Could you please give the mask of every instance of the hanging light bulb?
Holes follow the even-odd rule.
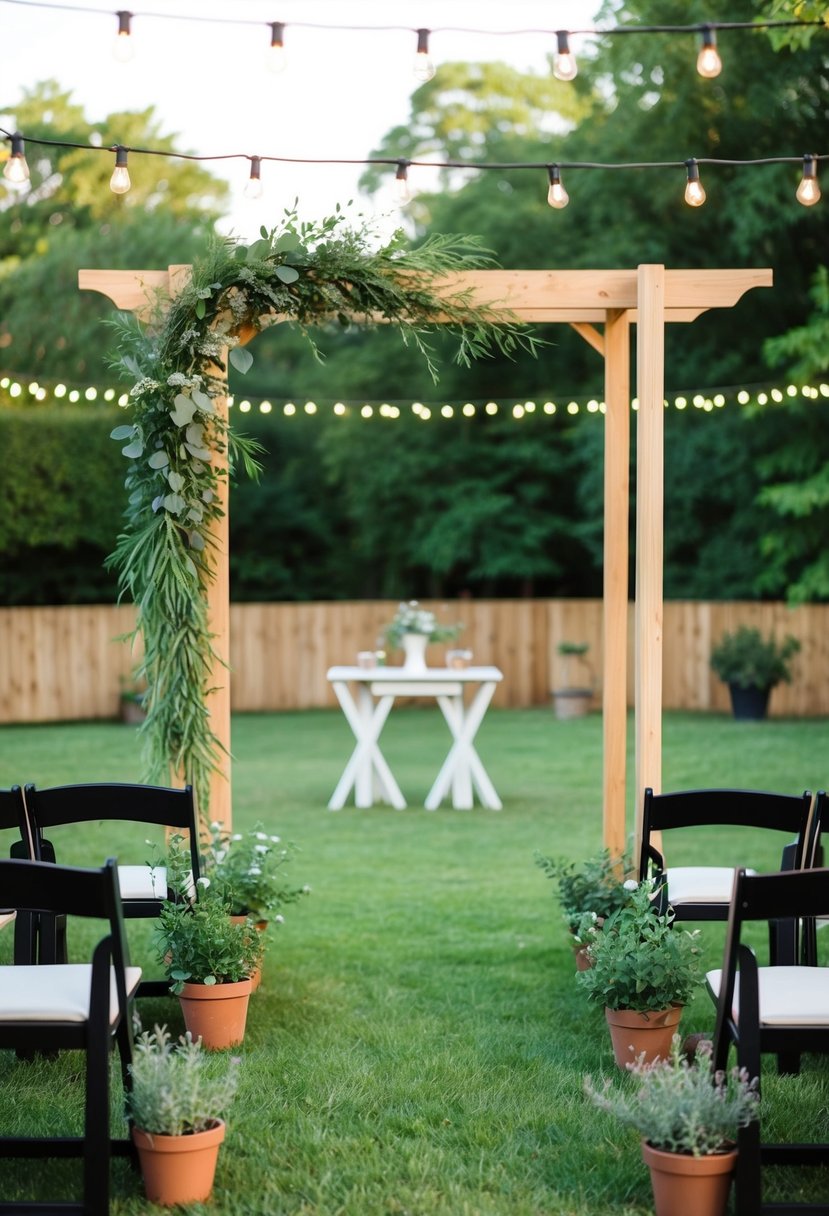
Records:
[[[547,198],[548,204],[555,209],[563,209],[569,204],[569,195],[561,183],[560,170],[558,165],[548,165],[549,187]]]
[[[116,157],[115,167],[110,180],[110,190],[116,194],[126,194],[131,186],[131,182],[128,167],[128,149],[120,145],[115,147]]]
[[[820,200],[821,193],[816,174],[817,164],[817,156],[812,154],[806,154],[803,158],[803,172],[801,180],[796,192],[797,201],[804,206],[812,206]]]
[[[22,186],[29,178],[30,174],[24,153],[24,141],[21,133],[17,132],[10,136],[11,142],[11,150],[9,158],[6,162],[3,171],[4,178],[11,186]]]
[[[134,46],[131,34],[131,20],[133,15],[130,11],[121,10],[116,13],[119,23],[118,30],[113,45],[113,56],[119,63],[128,63],[134,56]]]
[[[397,204],[402,207],[409,203],[412,197],[408,181],[408,168],[409,162],[405,160],[400,160],[397,164],[397,169],[395,179],[395,193]]]
[[[560,30],[556,32],[557,44],[557,50],[554,58],[553,69],[553,76],[562,81],[572,81],[578,73],[578,66],[575,57],[569,48],[569,36],[568,31]]]
[[[430,56],[429,49],[429,29],[417,29],[417,46],[413,68],[415,78],[421,83],[427,82],[435,76],[435,66]]]
[[[685,201],[689,206],[696,207],[702,206],[706,199],[706,193],[700,180],[699,170],[697,160],[692,158],[685,162],[687,170],[687,182],[684,195]]]
[[[699,52],[696,65],[697,71],[703,78],[712,79],[718,76],[722,69],[722,62],[716,47],[716,33],[713,27],[705,24],[702,28],[702,46]]]
[[[281,73],[285,69],[287,61],[284,46],[284,34],[285,22],[270,22],[271,38],[270,47],[266,59],[266,66],[269,72],[276,74]]]
[[[249,199],[254,200],[261,198],[264,192],[260,176],[261,168],[261,157],[257,156],[250,156],[251,166],[249,179],[244,188],[244,196]]]

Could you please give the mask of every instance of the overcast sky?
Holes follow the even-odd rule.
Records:
[[[438,69],[441,59],[503,60],[521,69],[546,70],[545,56],[556,42],[533,33],[505,37],[438,31],[442,25],[501,31],[590,27],[599,0],[357,0],[148,0],[144,17],[138,4],[133,6],[134,58],[126,65],[117,62],[112,51],[117,26],[114,11],[89,0],[93,13],[79,12],[58,0],[48,6],[0,0],[0,103],[9,113],[25,88],[49,78],[70,90],[93,122],[114,111],[155,107],[165,133],[176,133],[178,150],[205,155],[236,153],[293,157],[363,159],[391,126],[406,121],[415,80],[411,69],[416,45],[411,28],[432,28],[431,51]],[[226,226],[242,238],[254,235],[261,224],[272,227],[297,195],[303,216],[320,216],[355,196],[360,167],[262,165],[263,199],[253,204],[242,195],[250,169],[246,160],[210,164],[211,171],[227,178],[233,189],[232,213]],[[285,21],[286,69],[274,75],[265,68],[270,37],[267,22]],[[333,31],[290,23],[350,26],[404,26],[406,30]],[[392,191],[378,202],[380,210],[392,209]],[[140,157],[130,162],[132,176],[140,173]],[[214,24],[205,17],[252,24]],[[160,19],[149,14],[162,13],[191,20]]]

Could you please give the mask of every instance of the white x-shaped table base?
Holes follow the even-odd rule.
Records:
[[[426,810],[436,810],[451,791],[452,803],[456,809],[472,809],[476,794],[484,807],[500,811],[502,804],[474,746],[474,741],[502,674],[497,668],[427,669],[425,673],[408,674],[401,668],[364,669],[340,667],[329,669],[328,678],[356,740],[356,745],[328,804],[330,810],[342,809],[353,787],[356,807],[368,807],[378,800],[387,802],[397,809],[405,809],[406,801],[380,749],[379,737],[396,696],[436,698],[452,736],[452,746],[425,801]],[[468,708],[464,704],[463,687],[467,684],[479,686]],[[357,689],[356,701],[351,688],[353,683]]]

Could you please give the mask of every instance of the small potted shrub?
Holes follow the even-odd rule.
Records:
[[[589,1077],[585,1081],[585,1092],[596,1105],[641,1133],[643,1158],[650,1169],[657,1216],[723,1216],[737,1156],[736,1141],[738,1130],[755,1120],[759,1099],[757,1079],[750,1080],[744,1069],[713,1073],[710,1041],[699,1042],[693,1064],[682,1055],[679,1035],[674,1035],[668,1057],[649,1064],[640,1058],[630,1065],[634,1086],[612,1089],[609,1081],[598,1089]]]
[[[120,676],[119,715],[122,722],[126,724],[136,725],[144,722],[146,718],[145,700],[147,688],[145,683],[125,676]]]
[[[228,1047],[243,1040],[251,987],[251,977],[261,962],[264,940],[245,923],[232,922],[220,891],[211,892],[210,879],[204,876],[198,880],[196,897],[190,901],[186,896],[164,901],[158,918],[156,932],[159,957],[171,982],[171,991],[179,996],[186,1027],[196,1037],[201,1036],[205,1047],[213,1049]]]
[[[702,978],[701,949],[697,942],[698,932],[674,927],[672,910],[660,911],[651,882],[645,881],[630,892],[628,900],[606,920],[601,932],[594,932],[588,950],[591,966],[578,974],[577,979],[590,999],[604,1007],[617,1065],[625,1067],[643,1055],[648,1061],[667,1056],[682,1010]]]
[[[728,684],[734,718],[746,720],[758,720],[766,717],[770,691],[781,682],[790,682],[792,677],[791,660],[800,649],[800,642],[790,634],[780,643],[772,635],[765,639],[758,629],[741,625],[735,632],[724,634],[712,650],[710,658],[711,667],[720,679]]]
[[[133,1061],[129,1068],[133,1085],[127,1096],[127,1111],[132,1125],[131,1134],[138,1153],[147,1197],[153,1203],[172,1205],[206,1201],[212,1189],[219,1149],[226,1131],[222,1117],[232,1102],[237,1086],[238,1060],[207,1058],[200,1040],[194,1040],[189,1033],[173,1043],[166,1027],[156,1025],[153,1032],[143,1032],[136,1040]]]
[[[631,887],[635,888],[636,883],[625,877],[631,870],[632,863],[629,853],[615,859],[607,848],[579,863],[552,858],[536,853],[535,862],[557,885],[559,903],[573,940],[577,966],[580,971],[589,965],[586,949],[587,940],[592,940],[592,931],[602,925],[606,918],[623,906],[630,896]]]
[[[567,719],[587,715],[593,696],[593,672],[586,658],[589,647],[588,642],[576,643],[562,640],[557,647],[557,652],[561,659],[564,672],[563,685],[552,690],[556,719]],[[574,673],[574,667],[584,670],[588,679],[577,682]]]
[[[285,869],[298,851],[296,845],[283,843],[278,835],[267,834],[260,823],[247,833],[228,833],[220,823],[211,823],[209,844],[203,858],[203,872],[210,881],[212,894],[226,904],[231,918],[242,923],[249,921],[262,934],[270,923],[284,923],[282,908],[297,901],[310,892],[309,885],[297,886],[287,879]],[[253,977],[253,988],[257,988],[262,971],[259,967]]]

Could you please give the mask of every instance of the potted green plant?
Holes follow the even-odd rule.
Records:
[[[682,1053],[679,1036],[674,1034],[669,1055],[651,1064],[639,1058],[628,1068],[636,1083],[623,1089],[611,1087],[609,1080],[599,1089],[588,1076],[585,1080],[586,1095],[600,1108],[641,1133],[643,1157],[650,1170],[657,1216],[674,1216],[684,1212],[696,1216],[723,1216],[736,1160],[737,1131],[755,1119],[759,1098],[757,1078],[750,1080],[745,1071],[735,1068],[728,1072],[713,1072],[710,1040],[701,1040],[692,1063]]]
[[[282,842],[279,836],[265,832],[261,822],[246,833],[230,833],[218,822],[210,824],[210,836],[202,860],[202,871],[210,881],[212,894],[226,904],[231,918],[243,923],[249,920],[258,933],[264,933],[270,923],[284,923],[282,908],[299,900],[310,892],[309,885],[297,886],[286,878],[285,869],[299,850],[296,845]],[[253,990],[257,989],[261,976],[261,966],[252,977]]]
[[[766,716],[770,691],[781,682],[790,682],[792,677],[791,660],[800,649],[800,642],[789,634],[779,643],[773,635],[764,638],[759,629],[743,625],[732,633],[724,633],[711,652],[710,661],[712,669],[729,687],[733,714],[736,719],[759,720]]]
[[[144,703],[147,691],[145,682],[132,677],[120,676],[119,706],[119,717],[123,723],[135,725],[143,722],[146,718],[146,711]]]
[[[186,889],[171,881],[176,898],[164,901],[157,922],[156,934],[159,957],[171,982],[171,991],[179,996],[186,1027],[196,1037],[201,1036],[206,1048],[219,1049],[240,1042],[244,1036],[252,975],[261,962],[264,943],[261,934],[252,931],[248,922],[240,923],[232,921],[220,888],[212,892],[210,878],[203,876],[198,880],[195,898],[190,899]],[[177,868],[171,864],[167,874],[174,877]]]
[[[560,658],[563,671],[563,684],[552,690],[556,719],[567,719],[584,716],[588,712],[592,700],[594,679],[592,669],[586,657],[590,645],[586,642],[577,643],[562,640],[557,646],[557,653]],[[587,679],[577,682],[573,673],[575,668],[585,671]]]
[[[139,1034],[130,1067],[131,1088],[127,1095],[127,1111],[131,1124],[131,1134],[139,1157],[147,1198],[153,1203],[172,1205],[207,1201],[212,1189],[219,1149],[226,1133],[223,1118],[237,1090],[238,1060],[225,1058],[220,1061],[206,1057],[201,1041],[193,1038],[189,1032],[174,1044],[166,1027],[156,1025],[153,1031]]]
[[[577,967],[580,971],[590,965],[587,953],[587,945],[595,928],[600,928],[604,921],[627,902],[636,883],[627,877],[633,867],[629,852],[614,858],[607,848],[581,862],[548,857],[537,852],[534,860],[548,877],[556,882],[559,903],[572,938]]]
[[[626,1067],[643,1054],[648,1061],[667,1055],[684,1006],[702,978],[701,949],[697,940],[699,932],[675,928],[673,910],[660,911],[652,884],[647,880],[635,886],[624,904],[606,920],[601,932],[594,932],[588,950],[591,966],[578,974],[577,979],[590,999],[604,1007],[617,1065]]]
[[[439,625],[434,611],[422,608],[417,599],[400,603],[393,619],[384,630],[384,637],[389,648],[394,649],[402,648],[404,652],[404,669],[410,672],[424,671],[426,667],[425,653],[428,643],[455,640],[463,628],[463,624]]]

